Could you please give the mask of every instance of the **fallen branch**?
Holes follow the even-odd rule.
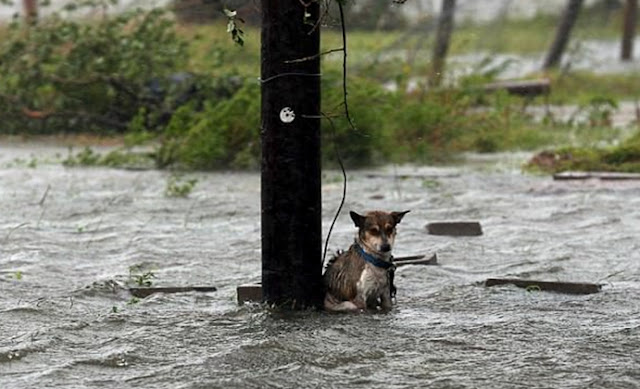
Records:
[[[379,178],[398,179],[402,180],[411,179],[431,179],[452,178],[456,178],[461,175],[457,173],[447,173],[441,174],[437,173],[431,174],[395,174],[373,173],[369,173],[364,176],[367,178]]]
[[[433,254],[430,258],[425,259],[426,255],[421,255],[401,257],[394,258],[394,262],[397,267],[407,265],[437,265],[437,255]]]
[[[612,180],[640,180],[640,173],[611,172],[599,172],[595,171],[591,172],[569,171],[564,171],[566,172],[557,173],[553,175],[554,180],[585,180],[589,179]]]
[[[591,294],[600,292],[602,284],[566,282],[558,282],[517,279],[504,279],[490,278],[485,281],[485,286],[489,287],[493,286],[511,284],[521,288],[525,288],[529,290],[551,291],[560,293],[571,294]]]
[[[550,92],[550,81],[547,79],[542,79],[538,80],[505,81],[501,81],[484,85],[484,91],[491,92],[499,90],[505,90],[510,94],[531,97],[541,95],[548,95]]]
[[[198,292],[214,292],[218,288],[210,286],[208,287],[133,287],[129,288],[129,290],[133,296],[140,298],[144,298],[156,293],[175,293]]]

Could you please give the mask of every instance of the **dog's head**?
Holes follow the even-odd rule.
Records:
[[[358,242],[369,252],[382,256],[390,256],[396,234],[396,226],[409,211],[399,212],[369,211],[363,216],[351,210],[350,215],[355,224],[358,229]]]

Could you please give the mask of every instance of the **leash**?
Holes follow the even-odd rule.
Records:
[[[338,148],[336,139],[337,137],[336,133],[336,129],[333,120],[329,116],[321,112],[324,117],[329,121],[332,131],[333,144],[334,148],[334,152],[338,161],[342,173],[343,179],[343,187],[341,200],[333,219],[327,234],[324,247],[321,265],[324,269],[324,265],[328,248],[329,241],[331,236],[331,234],[343,207],[346,199],[347,189],[347,177],[344,165]]]

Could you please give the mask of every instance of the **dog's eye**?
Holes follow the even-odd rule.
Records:
[[[371,228],[370,227],[369,232],[370,234],[376,236],[374,235],[379,235],[380,231],[379,227],[376,226]]]
[[[394,228],[388,228],[385,230],[386,234],[387,235],[392,235],[394,232]]]

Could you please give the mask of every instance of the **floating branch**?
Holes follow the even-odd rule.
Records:
[[[138,298],[144,298],[156,293],[174,293],[199,292],[214,292],[218,288],[210,286],[211,287],[138,287],[128,288],[132,295]]]
[[[432,174],[395,174],[373,173],[369,173],[364,176],[367,178],[378,178],[399,179],[403,180],[408,179],[429,179],[452,178],[456,178],[461,175],[457,173],[441,174],[436,173]]]
[[[531,290],[551,291],[560,293],[571,294],[591,294],[600,292],[602,284],[566,282],[556,282],[532,280],[514,279],[504,279],[490,278],[485,281],[485,286],[488,287],[499,285],[511,284],[521,288],[525,288]]]
[[[550,79],[541,79],[539,80],[530,80],[508,81],[502,81],[491,83],[484,85],[484,90],[488,92],[492,92],[500,90],[505,90],[510,94],[522,96],[532,97],[540,95],[548,95],[550,92]]]
[[[396,266],[413,265],[436,265],[438,264],[437,260],[437,256],[438,255],[434,254],[430,257],[425,259],[426,255],[421,255],[401,257],[394,258],[394,262]]]
[[[640,173],[609,172],[590,172],[568,171],[564,171],[566,172],[557,173],[553,175],[554,180],[585,180],[589,179],[612,180],[640,180]]]

